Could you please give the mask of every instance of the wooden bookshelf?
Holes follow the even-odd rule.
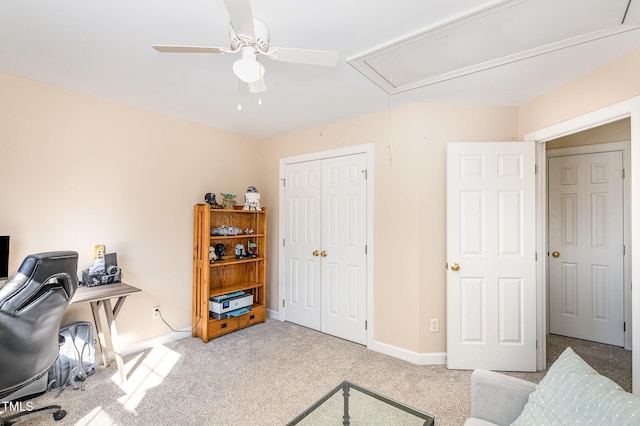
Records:
[[[265,321],[266,289],[266,221],[267,213],[265,207],[260,211],[243,211],[241,206],[237,206],[232,210],[212,209],[206,204],[196,204],[194,208],[193,289],[193,313],[192,320],[194,337],[201,337],[205,343],[214,338],[257,323]],[[249,312],[240,316],[223,319],[212,318],[209,314],[209,301],[212,297],[242,291],[252,295],[253,303]],[[233,250],[237,244],[242,244],[247,248],[249,242],[257,244],[257,256],[237,259]],[[240,228],[243,232],[238,235],[211,235],[211,230],[224,225]],[[226,255],[210,264],[209,256],[210,248],[217,244],[225,244]],[[245,233],[246,229],[252,229],[254,233]]]

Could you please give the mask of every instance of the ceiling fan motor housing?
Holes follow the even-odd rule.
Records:
[[[229,33],[231,49],[236,50],[241,47],[246,46],[255,46],[260,51],[264,53],[268,51],[269,47],[269,29],[266,23],[256,18],[253,18],[255,38],[248,41],[241,38],[237,35],[232,25],[230,25]]]

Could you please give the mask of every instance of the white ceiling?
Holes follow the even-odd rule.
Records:
[[[389,95],[347,62],[429,30],[442,28],[459,30],[454,40],[487,40],[468,49],[458,43],[447,46],[450,34],[439,39],[437,55],[429,58],[429,51],[419,53],[428,69],[431,61],[447,59],[462,62],[469,72],[452,72],[413,89],[392,95],[394,107],[414,101],[517,106],[592,69],[640,47],[637,0],[633,0],[626,22],[621,26],[628,0],[393,0],[327,0],[321,1],[279,0],[252,0],[253,15],[269,24],[272,46],[333,50],[340,54],[339,64],[333,68],[261,60],[266,69],[267,92],[261,95],[263,105],[258,105],[258,95],[244,93],[231,70],[236,55],[164,54],[151,49],[152,44],[166,44],[228,47],[228,17],[223,0],[0,0],[0,71],[258,139],[274,137],[386,109],[390,103]],[[556,45],[559,49],[541,49],[533,55],[516,54],[511,61],[493,61],[487,67],[469,65],[467,58],[486,58],[495,44],[508,53],[518,46],[530,48],[541,40],[550,43],[549,33],[564,40],[567,35],[580,43]],[[480,30],[477,25],[455,25],[467,17],[494,6],[505,6],[498,24]],[[403,62],[391,54],[389,62],[377,61],[388,74]],[[588,41],[589,37],[575,33],[598,31],[608,36]],[[529,18],[526,25],[512,25],[523,20],[523,13]]]

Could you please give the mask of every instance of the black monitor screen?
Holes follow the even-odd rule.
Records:
[[[9,244],[10,236],[0,236],[0,280],[7,279],[9,271]]]

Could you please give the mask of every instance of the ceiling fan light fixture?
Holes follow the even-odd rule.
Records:
[[[242,81],[248,83],[255,83],[263,78],[265,71],[264,67],[257,59],[257,52],[251,47],[242,47],[242,59],[236,60],[233,65],[233,73]]]
[[[233,72],[238,78],[244,82],[249,83],[254,83],[262,79],[264,75],[265,71],[264,66],[257,61],[253,60],[240,59],[235,61],[233,65]]]

